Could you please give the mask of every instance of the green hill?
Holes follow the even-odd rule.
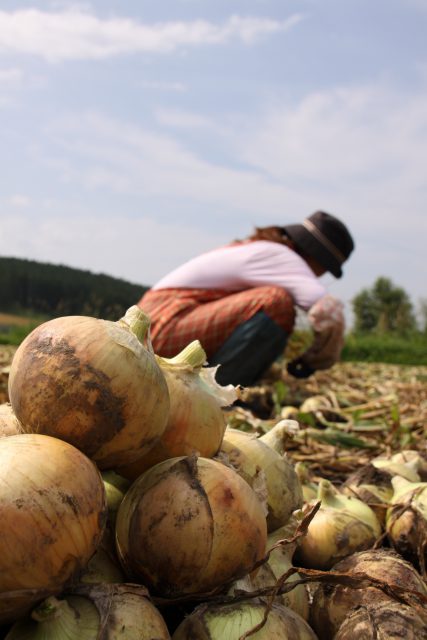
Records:
[[[32,315],[43,316],[48,318],[69,315],[84,315],[114,320],[122,316],[127,309],[138,301],[148,286],[133,284],[127,281],[103,274],[95,274],[89,271],[58,265],[10,257],[0,257],[0,312],[27,316]]]

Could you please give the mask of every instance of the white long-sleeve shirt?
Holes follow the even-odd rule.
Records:
[[[342,303],[330,295],[303,258],[287,246],[276,242],[258,240],[237,243],[212,250],[190,260],[171,272],[154,285],[153,289],[178,288],[222,289],[229,291],[238,291],[252,287],[276,285],[284,288],[293,298],[295,305],[308,312],[308,317],[316,338],[304,356],[305,361],[316,369],[327,368],[337,361],[342,349],[345,324]]]

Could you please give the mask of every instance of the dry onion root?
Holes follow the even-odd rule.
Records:
[[[145,470],[162,461],[170,458],[189,455],[196,453],[203,457],[213,457],[220,447],[226,426],[226,423],[222,407],[231,405],[237,397],[235,388],[231,385],[221,386],[215,380],[216,368],[204,367],[206,355],[199,341],[193,341],[180,354],[170,359],[157,357],[157,361],[165,377],[168,387],[170,399],[170,409],[166,427],[159,440],[147,454],[130,464],[118,469],[119,473],[134,481]]]
[[[119,557],[129,579],[143,582],[153,592],[168,598],[214,590],[250,571],[265,553],[266,539],[266,519],[261,505],[252,489],[235,471],[213,460],[194,456],[186,458],[176,458],[162,462],[145,472],[128,490],[119,508],[116,525],[116,538]]]
[[[238,604],[218,606],[211,606],[201,605],[179,625],[172,637],[172,640],[239,640],[247,634],[249,639],[260,640],[317,640],[314,633],[306,622],[297,614],[283,605],[273,604],[268,614],[265,624],[261,627],[266,611],[265,604],[253,601],[244,601]],[[253,634],[248,633],[260,624],[259,630]]]
[[[104,486],[99,472],[93,463],[77,449],[61,440],[38,434],[22,434],[5,438],[1,441],[0,454],[0,510],[2,517],[0,543],[0,622],[13,621],[36,602],[50,594],[58,593],[64,585],[84,568],[95,551],[101,539],[106,519],[106,502]]]
[[[374,604],[366,604],[348,613],[348,617],[343,622],[333,640],[377,640],[381,639],[388,640],[427,640],[427,619],[416,610],[406,605],[391,600]]]
[[[169,410],[169,397],[166,382],[153,354],[148,339],[149,319],[137,306],[131,307],[120,321],[114,322],[83,316],[60,317],[44,323],[32,331],[18,348],[12,362],[9,378],[9,396],[13,409],[25,432],[35,432],[53,436],[71,443],[97,462],[99,468],[113,468],[131,461],[148,451],[155,443],[165,428]],[[143,345],[145,339],[149,348]]]
[[[321,639],[328,640],[334,637],[350,610],[358,606],[378,603],[392,600],[381,590],[374,587],[353,588],[344,584],[336,585],[320,584],[315,591],[310,617],[311,625]],[[380,580],[391,586],[403,587],[408,590],[416,591],[427,597],[427,586],[413,566],[392,550],[383,548],[355,553],[342,560],[333,566],[332,570],[337,572],[350,574],[354,577],[361,573],[371,578]]]
[[[298,562],[305,567],[319,569],[329,569],[341,559],[357,551],[369,548],[374,544],[381,534],[381,526],[375,514],[370,507],[354,497],[340,495],[329,481],[322,479],[319,483],[317,501],[321,501],[320,508],[309,525],[307,533],[302,539],[297,551]]]
[[[137,585],[99,585],[91,587],[82,587],[60,599],[52,597],[40,604],[32,613],[30,618],[17,622],[7,635],[5,640],[96,640],[101,638],[135,640],[169,640],[170,636],[165,622],[160,613],[148,599],[148,594],[145,588]]]
[[[273,531],[287,523],[293,511],[302,506],[303,499],[301,486],[293,465],[287,458],[282,456],[254,435],[243,432],[236,429],[227,428],[225,432],[221,447],[221,451],[229,462],[244,479],[253,487],[260,473],[264,475],[267,494],[267,524],[269,532]]]

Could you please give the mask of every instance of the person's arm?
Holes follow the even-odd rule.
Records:
[[[344,342],[345,322],[342,303],[334,297],[328,294],[319,299],[310,309],[308,313],[308,318],[314,333],[314,339],[312,344],[301,356],[288,364],[288,372],[296,377],[303,378],[309,377],[315,371],[329,368],[339,360]]]

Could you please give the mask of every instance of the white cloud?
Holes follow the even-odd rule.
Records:
[[[0,90],[5,89],[14,89],[20,87],[22,82],[23,74],[22,70],[18,68],[0,68]]]
[[[79,213],[61,217],[45,212],[41,217],[28,214],[10,214],[2,215],[0,230],[0,256],[18,257],[90,270],[95,273],[103,273],[128,280],[137,284],[147,285],[151,284],[194,252],[195,245],[201,252],[224,240],[221,237],[181,223],[161,223],[147,216],[138,218],[120,215],[105,216],[101,219],[96,215],[88,213]]]
[[[141,52],[160,53],[170,53],[181,47],[213,45],[217,45],[233,40],[239,40],[250,45],[260,37],[289,30],[303,18],[300,14],[294,14],[284,21],[258,17],[232,16],[222,24],[216,24],[203,20],[146,24],[127,18],[117,17],[102,19],[80,8],[75,8],[62,11],[46,12],[35,9],[25,9],[12,12],[0,11],[0,51],[21,53],[40,56],[52,62],[76,59],[100,59],[115,55]]]
[[[16,194],[12,196],[8,199],[8,203],[14,207],[19,208],[23,208],[27,207],[31,204],[31,200],[28,196],[20,194]]]

